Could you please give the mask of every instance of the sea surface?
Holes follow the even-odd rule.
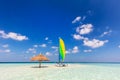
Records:
[[[0,63],[0,80],[120,80],[120,63],[65,63],[69,65],[65,67],[57,67],[56,68],[55,63],[42,63],[42,68],[38,68],[39,63]]]

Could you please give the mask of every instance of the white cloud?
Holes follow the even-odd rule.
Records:
[[[72,50],[72,53],[78,53],[79,51],[79,50],[77,46],[74,46]]]
[[[103,46],[106,42],[107,44],[108,40],[102,41],[95,39],[91,40],[85,40],[83,41],[85,46],[87,46],[93,48],[97,48]]]
[[[72,22],[73,23],[79,22],[81,19],[81,17],[79,16],[75,18]]]
[[[5,38],[7,38],[7,34],[2,30],[0,30],[0,37]]]
[[[117,47],[120,48],[120,45]]]
[[[50,38],[46,37],[45,40],[48,40]]]
[[[84,37],[80,35],[76,34],[74,34],[73,37],[74,39],[79,40],[84,39]]]
[[[28,53],[36,53],[36,49],[32,48],[30,48],[25,52]]]
[[[66,54],[70,54],[71,53],[71,49],[67,49],[69,50],[66,50]]]
[[[111,33],[112,31],[113,30],[108,30],[110,31],[103,32],[100,37],[102,37]]]
[[[74,34],[73,37],[75,40],[88,40],[88,38],[80,35],[78,34]]]
[[[53,49],[58,49],[58,47],[54,46],[50,47]]]
[[[50,47],[55,50],[52,51],[53,55],[54,54],[58,53],[58,47],[54,46]]]
[[[4,45],[2,45],[2,47],[7,48],[10,46],[7,44]]]
[[[47,47],[47,45],[45,44],[41,44],[40,47]]]
[[[66,54],[77,53],[79,52],[78,46],[75,46],[71,49],[66,50]]]
[[[5,49],[7,50],[0,50],[0,53],[8,53],[12,51],[9,49]]]
[[[66,49],[66,54],[69,54],[71,52],[67,50]]]
[[[22,35],[18,33],[10,32],[8,34],[6,33],[2,30],[0,30],[0,37],[5,38],[3,39],[8,39],[9,38],[15,40],[21,41],[26,40],[28,40],[28,37]]]
[[[13,33],[15,32],[10,32],[9,34],[8,32],[8,36],[7,34],[8,38],[9,38],[20,41],[24,40],[28,40],[29,39],[25,36],[20,35],[22,34]]]
[[[37,45],[33,45],[33,47],[37,48],[39,46]]]
[[[51,53],[55,53],[58,52],[58,47],[54,46],[50,47],[55,50]]]
[[[76,28],[76,32],[82,35],[87,34],[88,34],[93,31],[93,25],[91,24],[84,24]]]
[[[5,52],[8,53],[12,51],[10,49],[6,49]]]
[[[29,48],[28,51],[32,51],[36,49],[33,48]]]
[[[53,55],[49,52],[46,52],[45,54],[46,56],[50,56]]]
[[[84,50],[84,52],[92,52],[92,50],[90,49],[88,50]]]

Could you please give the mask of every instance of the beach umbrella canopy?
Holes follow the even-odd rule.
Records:
[[[31,61],[39,61],[40,62],[39,67],[41,67],[41,62],[44,61],[49,61],[49,59],[45,56],[41,54],[38,55],[31,58]]]

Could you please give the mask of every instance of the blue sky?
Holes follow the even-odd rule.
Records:
[[[52,61],[58,61],[58,52],[59,42],[58,38],[60,37],[64,40],[66,47],[66,56],[65,61],[76,62],[120,62],[120,36],[119,38],[120,30],[120,8],[119,1],[117,0],[63,0],[1,0],[0,3],[0,62],[15,62],[30,61],[30,58],[35,55],[41,53],[47,56]]]

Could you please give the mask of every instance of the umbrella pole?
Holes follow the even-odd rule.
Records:
[[[41,68],[41,61],[39,61],[39,68]]]

